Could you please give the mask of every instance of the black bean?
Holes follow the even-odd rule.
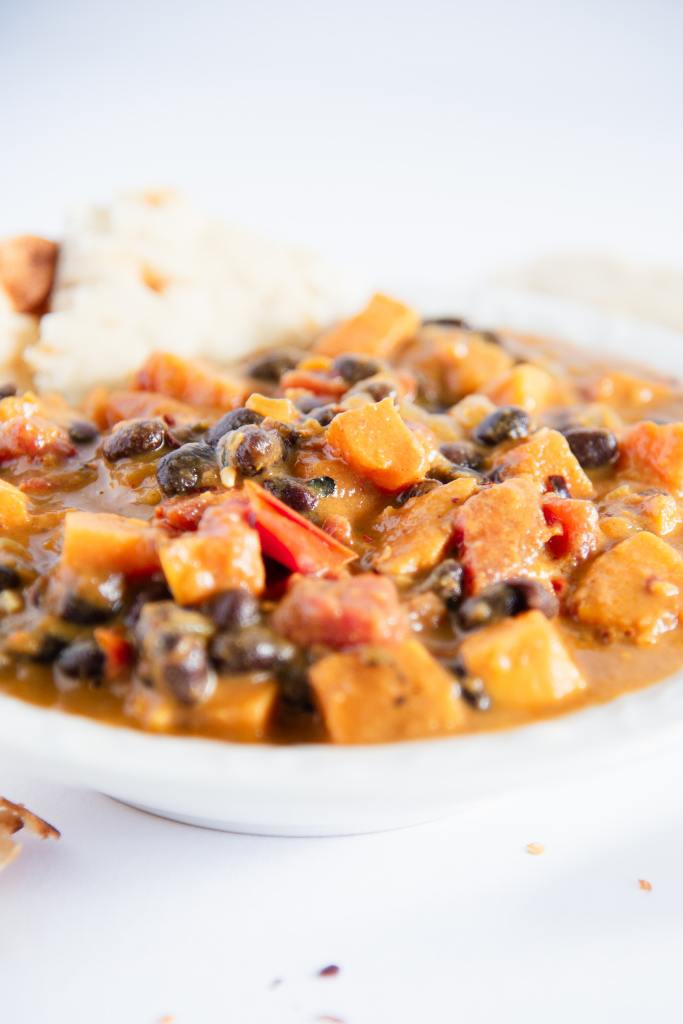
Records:
[[[328,426],[337,415],[345,411],[344,407],[337,404],[326,404],[328,405],[319,406],[313,409],[309,413],[310,417],[314,419],[323,426]]]
[[[41,664],[48,664],[54,661],[60,653],[67,645],[67,641],[63,638],[52,633],[46,632],[42,636],[38,645],[34,652],[30,655],[31,659]]]
[[[490,482],[496,484],[503,482],[505,475],[504,467],[499,465],[492,468],[486,475],[486,479]]]
[[[424,326],[438,326],[462,329],[469,329],[469,324],[463,319],[458,317],[444,316],[424,319],[421,324]]]
[[[262,483],[264,488],[274,495],[291,508],[300,513],[307,514],[315,511],[320,499],[319,495],[303,481],[289,476],[282,475],[265,478]]]
[[[0,591],[16,589],[21,586],[21,578],[16,569],[11,566],[0,564]]]
[[[397,398],[398,394],[398,389],[396,384],[388,380],[378,379],[363,381],[353,387],[349,390],[348,394],[365,394],[369,396],[373,402],[379,402],[389,397],[393,398]]]
[[[349,384],[355,384],[372,376],[380,372],[381,368],[380,364],[375,360],[358,355],[343,355],[334,360],[333,367],[333,372]]]
[[[208,698],[212,692],[215,684],[215,676],[208,659],[207,643],[214,626],[203,614],[179,608],[171,601],[149,602],[143,607],[135,629],[136,638],[140,647],[139,674],[147,684],[160,690],[169,692],[181,703],[191,705]]]
[[[68,429],[69,438],[75,444],[87,444],[96,440],[99,436],[99,432],[96,426],[91,422],[84,420],[79,420],[71,423]]]
[[[125,423],[115,429],[104,441],[102,445],[102,453],[107,460],[113,462],[125,458],[130,458],[160,450],[166,442],[166,425],[162,419],[140,419]]]
[[[15,384],[10,382],[0,385],[0,400],[9,397],[15,396],[17,393],[17,388]]]
[[[295,402],[296,408],[307,415],[316,409],[320,409],[320,397],[321,396],[307,393],[300,396]]]
[[[263,416],[257,412],[244,408],[239,408],[227,413],[215,424],[207,431],[204,440],[209,444],[215,446],[224,435],[243,426],[258,424],[262,422]]]
[[[531,427],[529,414],[522,408],[515,406],[504,406],[495,410],[482,420],[472,432],[472,436],[476,442],[492,447],[507,441],[524,439],[529,435]]]
[[[54,613],[64,620],[76,624],[86,625],[104,622],[120,612],[122,607],[125,593],[125,580],[122,574],[113,573],[100,581],[77,578],[67,578],[58,574],[50,579],[46,600]]]
[[[160,680],[179,702],[186,705],[192,705],[200,702],[209,696],[215,683],[215,677],[209,663],[205,640],[195,635],[184,635],[177,638],[171,650],[167,652],[160,673]]]
[[[525,610],[540,610],[547,618],[553,618],[559,614],[559,601],[553,590],[530,578],[522,577],[509,581],[512,586],[516,587],[523,596],[526,606]]]
[[[436,479],[426,479],[412,485],[399,493],[395,496],[393,504],[398,507],[401,507],[414,497],[419,497],[441,486],[441,482]]]
[[[583,468],[588,469],[599,468],[611,464],[618,458],[619,448],[616,436],[610,431],[604,428],[574,427],[565,431],[565,435],[572,452]]]
[[[484,464],[484,459],[482,454],[471,441],[463,441],[443,443],[440,447],[440,451],[443,456],[455,465],[479,471],[483,470]]]
[[[276,430],[282,441],[284,448],[284,454],[285,458],[289,458],[296,450],[302,439],[302,435],[295,426],[275,421],[271,421],[272,429]]]
[[[454,464],[442,456],[433,461],[428,474],[429,478],[434,479],[442,483],[448,483],[456,479],[467,477],[472,478],[480,482],[484,479],[483,474],[477,470],[461,465]]]
[[[295,657],[296,651],[293,645],[272,633],[269,629],[259,626],[251,626],[237,633],[227,632],[219,633],[213,640],[211,647],[211,655],[219,669],[227,673],[241,673],[253,671],[273,671],[280,670]]]
[[[118,609],[113,609],[105,604],[96,604],[74,592],[66,592],[62,601],[57,608],[57,613],[62,619],[71,623],[82,625],[93,625],[105,622],[114,616]]]
[[[559,497],[566,498],[570,498],[571,496],[568,487],[567,481],[565,477],[561,475],[550,475],[547,479],[547,483],[550,490]]]
[[[462,598],[464,587],[464,571],[462,565],[454,559],[446,559],[432,571],[419,587],[420,592],[434,592],[451,608],[456,608]]]
[[[102,679],[105,663],[105,657],[102,651],[94,641],[85,640],[74,642],[63,650],[56,659],[55,668],[57,682],[64,678],[70,682],[86,682],[99,683]]]
[[[309,713],[314,710],[314,702],[308,674],[308,662],[303,654],[288,661],[277,668],[276,672],[280,685],[280,697],[284,705],[293,710]]]
[[[219,630],[226,631],[247,627],[258,622],[260,615],[258,602],[248,590],[241,588],[235,588],[218,593],[202,605],[201,610],[216,625]]]
[[[206,443],[207,423],[197,422],[195,423],[180,423],[167,427],[167,445],[177,448],[191,442],[203,441]]]
[[[458,681],[461,696],[471,706],[479,711],[488,711],[491,706],[491,699],[486,690],[483,680],[470,674],[462,657],[458,657],[445,666],[453,673]]]
[[[302,353],[284,350],[270,352],[249,366],[248,374],[255,379],[274,383],[278,383],[284,373],[295,368],[298,364],[302,357]]]
[[[221,467],[235,467],[243,476],[250,477],[275,467],[284,460],[284,444],[277,430],[253,425],[247,425],[221,437],[218,448],[218,456]]]
[[[156,474],[158,483],[165,494],[172,495],[190,493],[216,487],[220,481],[219,469],[216,459],[216,451],[209,445],[202,442],[190,442],[178,449],[168,453],[159,460]]]
[[[124,617],[124,624],[133,628],[137,623],[144,606],[153,602],[167,601],[171,596],[165,580],[160,577],[153,578],[146,583],[136,592]]]
[[[533,609],[541,610],[548,618],[556,615],[559,607],[557,599],[551,591],[535,580],[521,578],[493,584],[478,595],[466,599],[457,610],[454,621],[458,628],[468,631],[486,626],[505,618],[512,617]]]
[[[334,495],[336,488],[336,481],[331,476],[319,476],[321,477],[310,478],[306,480],[307,486],[311,488],[321,497],[328,497]]]

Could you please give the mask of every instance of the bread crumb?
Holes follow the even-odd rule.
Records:
[[[542,855],[545,851],[545,846],[538,842],[532,842],[526,845],[526,852],[531,855],[536,856]]]
[[[639,888],[644,891],[651,892],[653,888],[652,883],[647,880],[643,879],[638,879]]]
[[[60,833],[48,823],[34,814],[22,805],[0,797],[0,870],[5,867],[19,854],[21,847],[12,840],[13,835],[25,827],[29,830],[43,839],[60,839]]]

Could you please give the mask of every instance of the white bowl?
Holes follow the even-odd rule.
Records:
[[[510,731],[424,741],[347,748],[321,745],[274,747],[151,735],[37,707],[0,695],[0,744],[34,771],[49,779],[99,791],[136,806],[184,822],[228,830],[277,835],[328,835],[380,830],[430,820],[480,798],[557,776],[592,774],[623,759],[644,756],[683,739],[683,677],[683,672],[667,681],[602,705]],[[489,324],[502,323],[567,337],[648,362],[655,368],[674,373],[683,371],[683,338],[669,331],[613,319],[553,301],[500,293],[459,300],[458,308]]]

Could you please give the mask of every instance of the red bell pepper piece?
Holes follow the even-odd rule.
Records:
[[[308,521],[273,495],[251,481],[244,481],[244,488],[249,498],[254,514],[263,552],[292,571],[308,575],[338,575],[342,568],[357,557],[353,551]]]

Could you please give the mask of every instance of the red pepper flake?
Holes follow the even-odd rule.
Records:
[[[318,975],[320,977],[332,977],[338,975],[340,972],[340,967],[335,964],[329,964],[319,970]]]
[[[640,890],[644,891],[651,892],[653,888],[652,883],[647,880],[643,879],[639,879],[638,883]]]

